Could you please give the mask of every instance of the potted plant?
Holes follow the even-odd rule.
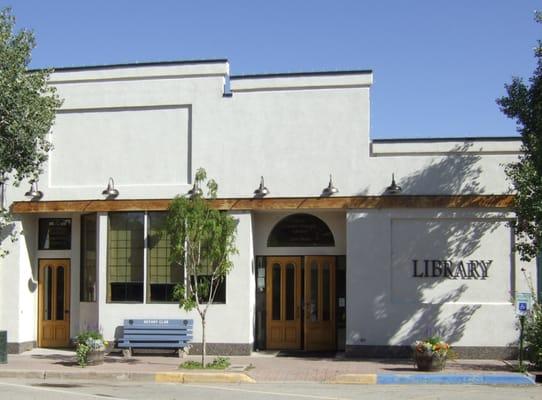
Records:
[[[79,334],[76,338],[76,356],[78,364],[82,367],[89,365],[98,365],[103,363],[104,359],[105,350],[108,343],[103,337],[101,333],[96,331],[86,331]]]
[[[450,349],[450,345],[437,336],[434,336],[423,340],[417,341],[413,344],[414,361],[419,371],[439,371],[445,368],[446,361],[449,355]]]

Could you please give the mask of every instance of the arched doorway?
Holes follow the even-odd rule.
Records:
[[[336,349],[336,300],[335,295],[336,257],[327,255],[300,255],[296,256],[274,256],[266,258],[266,349],[323,351]],[[313,215],[300,213],[286,216],[277,223],[270,232],[267,242],[268,247],[335,247],[335,241],[332,231],[323,220]]]

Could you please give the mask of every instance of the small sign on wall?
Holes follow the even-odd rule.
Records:
[[[528,314],[528,313],[531,309],[532,305],[532,297],[530,293],[517,293],[515,299],[515,305],[516,315],[520,316],[524,316]]]

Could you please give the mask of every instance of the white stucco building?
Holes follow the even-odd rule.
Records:
[[[6,202],[15,216],[14,228],[22,233],[14,244],[7,238],[2,243],[11,253],[0,261],[0,330],[7,330],[10,351],[17,352],[37,346],[65,346],[81,329],[100,328],[107,340],[119,338],[124,318],[194,318],[196,344],[201,334],[197,314],[182,312],[170,296],[172,286],[182,278],[182,271],[169,267],[166,243],[155,236],[171,198],[190,191],[195,170],[202,166],[219,184],[219,199],[212,205],[230,213],[238,220],[236,264],[208,317],[208,339],[212,352],[246,354],[255,349],[344,350],[350,355],[403,356],[414,340],[437,333],[451,342],[462,357],[495,357],[511,355],[517,336],[513,303],[514,292],[528,291],[525,275],[537,279],[536,263],[523,263],[513,251],[514,235],[508,223],[514,219],[503,164],[516,160],[521,146],[518,138],[489,138],[369,140],[371,71],[354,71],[241,76],[230,76],[226,59],[57,69],[50,80],[64,100],[50,137],[54,147],[38,184],[43,198],[27,199],[28,184],[5,187]],[[109,199],[102,193],[111,176],[120,195]],[[254,195],[263,175],[268,195]],[[325,193],[331,175],[338,193]],[[393,174],[402,191],[389,192]]]

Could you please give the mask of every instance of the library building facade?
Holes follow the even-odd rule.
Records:
[[[49,135],[53,148],[38,182],[15,187],[4,181],[1,199],[14,217],[9,229],[19,233],[14,243],[5,231],[0,237],[9,254],[0,260],[0,330],[7,330],[9,352],[20,352],[36,347],[68,347],[81,330],[99,330],[113,343],[120,338],[124,319],[194,319],[194,346],[202,341],[198,313],[182,311],[172,295],[174,286],[186,278],[182,267],[170,264],[167,237],[161,234],[170,200],[193,189],[195,171],[202,166],[219,185],[218,196],[209,205],[232,215],[237,220],[235,266],[222,284],[207,317],[209,352],[219,354],[249,354],[254,350],[293,351],[344,351],[347,356],[379,357],[408,356],[413,341],[437,334],[452,344],[463,358],[510,357],[516,352],[518,335],[513,304],[515,293],[529,291],[529,283],[539,280],[536,262],[526,263],[514,252],[512,199],[502,165],[518,160],[521,144],[519,137],[495,138],[369,139],[371,70],[230,76],[228,60],[205,60],[55,69],[49,80],[64,101]]]

